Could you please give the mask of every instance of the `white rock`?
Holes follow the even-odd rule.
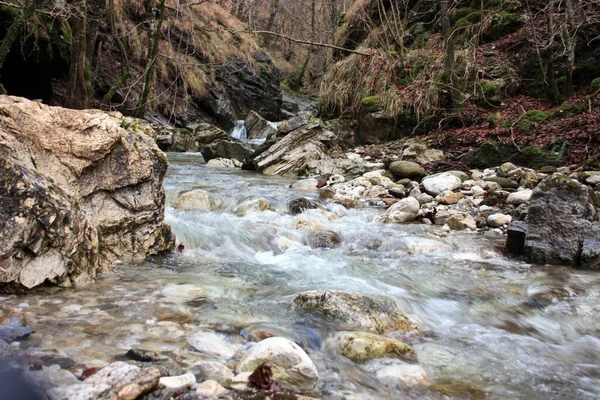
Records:
[[[186,387],[190,387],[196,383],[196,378],[194,374],[190,372],[179,376],[161,377],[158,384],[164,386],[165,388],[174,389],[182,388]]]
[[[281,337],[272,337],[264,340],[254,345],[242,358],[237,366],[237,372],[251,372],[259,365],[266,361],[271,364],[273,372],[273,379],[278,382],[284,388],[297,392],[303,393],[316,391],[318,379],[318,372],[313,362],[307,354],[297,345],[288,339]]]
[[[477,180],[481,179],[483,176],[482,172],[478,170],[470,170],[472,179]]]
[[[463,213],[459,213],[451,216],[445,221],[450,228],[454,230],[463,230],[467,229],[472,230],[476,230],[476,221],[470,215]]]
[[[198,382],[209,381],[215,381],[219,382],[226,379],[231,379],[234,375],[232,371],[226,366],[220,363],[211,361],[200,361],[189,367],[188,372],[189,372],[194,374]]]
[[[507,203],[511,205],[518,206],[522,204],[530,201],[532,194],[532,190],[528,189],[512,193],[511,192],[507,198]]]
[[[376,372],[376,377],[387,386],[395,387],[399,384],[406,386],[414,386],[427,384],[427,376],[425,371],[421,366],[412,364],[399,364],[385,367]]]
[[[508,224],[512,221],[512,216],[499,213],[497,214],[493,214],[487,217],[487,224],[491,227],[501,227]]]
[[[248,390],[248,386],[249,378],[253,371],[252,372],[248,371],[249,372],[244,372],[237,375],[232,378],[231,381],[224,381],[229,383],[225,386],[227,386],[231,389],[241,391]]]
[[[386,170],[376,170],[375,171],[367,172],[361,176],[368,180],[375,177],[382,177]]]
[[[196,189],[185,193],[182,195],[171,204],[173,208],[191,211],[191,210],[200,211],[212,211],[212,207],[209,195],[205,190],[200,189]]]
[[[449,173],[442,173],[437,175],[427,177],[421,182],[425,189],[427,193],[433,196],[437,196],[445,191],[452,191],[459,188],[461,185],[461,179]]]
[[[407,197],[397,202],[387,209],[385,213],[377,218],[378,221],[385,223],[401,223],[413,221],[416,219],[420,208],[420,204],[418,200],[412,197]]]
[[[242,163],[238,160],[234,159],[220,158],[214,158],[216,159],[212,159],[207,162],[206,167],[211,168],[238,168],[242,166]]]
[[[82,382],[69,371],[63,369],[58,365],[55,364],[47,367],[43,366],[41,370],[28,371],[27,376],[41,388],[48,389],[59,386],[67,386],[81,383]]]
[[[328,181],[327,179],[327,184],[330,185],[341,183],[345,182],[345,178],[341,175],[337,174],[329,177]]]
[[[586,183],[592,185],[600,184],[600,174],[596,175],[593,175],[589,177],[586,179]]]
[[[197,389],[196,388],[196,393],[200,398],[205,399],[213,399],[219,396],[228,392],[226,389],[217,382],[213,380],[207,380],[199,385]]]
[[[225,359],[231,359],[237,351],[239,347],[226,341],[223,337],[211,332],[200,331],[190,335],[187,339],[188,343],[195,349],[200,352],[209,355]]]

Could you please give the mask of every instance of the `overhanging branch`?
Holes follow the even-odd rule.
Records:
[[[241,30],[236,31],[229,31],[233,33],[264,34],[271,35],[283,38],[292,42],[314,46],[323,47],[334,49],[349,53],[372,57],[373,54],[356,50],[349,49],[342,47],[330,44],[317,42],[313,42],[294,38],[280,33],[269,31]]]

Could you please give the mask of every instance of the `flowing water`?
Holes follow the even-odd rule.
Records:
[[[29,324],[38,332],[21,345],[26,350],[69,357],[87,365],[103,365],[134,346],[161,352],[185,363],[207,357],[192,350],[185,339],[197,331],[214,332],[216,345],[234,349],[236,359],[251,345],[247,339],[253,332],[268,331],[293,339],[307,351],[319,370],[322,397],[363,399],[430,398],[472,398],[563,399],[600,397],[600,274],[569,269],[534,267],[502,256],[502,237],[495,234],[455,233],[448,235],[439,226],[383,224],[372,219],[384,210],[372,209],[347,210],[339,206],[329,206],[330,213],[312,210],[305,213],[342,236],[342,245],[335,249],[314,249],[308,246],[308,233],[292,228],[297,217],[287,213],[287,201],[298,196],[317,197],[313,194],[288,189],[293,180],[241,171],[206,168],[200,154],[170,154],[170,167],[165,182],[168,203],[185,190],[201,188],[211,193],[215,212],[187,212],[167,208],[167,219],[186,251],[152,259],[142,264],[131,265],[125,260],[114,272],[103,275],[97,284],[77,289],[42,288],[26,296],[4,298],[6,302],[23,310]],[[419,364],[426,370],[430,387],[386,386],[376,379],[376,370],[402,361],[388,357],[357,365],[329,350],[326,338],[340,328],[323,319],[294,308],[292,299],[303,290],[346,290],[387,295],[395,299],[403,310],[421,320],[427,329],[417,334],[391,334],[413,346]],[[261,211],[252,206],[260,196],[265,199],[269,209]],[[559,300],[546,299],[546,293],[555,293]]]

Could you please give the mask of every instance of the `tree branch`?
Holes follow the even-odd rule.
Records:
[[[325,43],[316,43],[311,41],[298,39],[280,33],[269,31],[239,30],[237,31],[229,31],[234,34],[237,33],[260,34],[264,34],[276,36],[287,40],[296,43],[305,44],[313,46],[323,47],[330,48],[354,54],[371,57],[374,55],[371,53],[363,52]]]

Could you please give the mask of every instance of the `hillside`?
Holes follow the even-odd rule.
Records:
[[[357,143],[372,144],[413,135],[427,135],[432,142],[461,154],[487,140],[501,140],[519,147],[536,146],[569,162],[581,162],[599,151],[598,96],[600,69],[600,46],[596,40],[599,33],[600,10],[597,4],[574,2],[573,9],[553,8],[547,2],[489,1],[461,1],[457,2],[358,0],[346,14],[342,14],[336,36],[337,46],[359,50],[367,55],[337,52],[333,55],[338,61],[329,69],[321,84],[323,111],[332,118],[346,118],[358,121],[355,137]]]
[[[84,97],[86,107],[114,109],[130,115],[139,114],[141,98],[157,28],[160,27],[156,58],[151,68],[152,82],[145,106],[148,118],[181,126],[187,126],[200,121],[213,123],[227,129],[253,109],[274,120],[278,120],[281,101],[278,70],[250,35],[242,32],[246,26],[215,2],[185,3],[173,0],[156,3],[156,7],[165,6],[162,15],[154,7],[150,16],[144,2],[129,0],[87,1],[88,10],[84,15],[75,3],[37,1],[24,3],[14,1],[4,2],[0,9],[0,37],[4,38],[0,52],[0,82],[9,94],[41,100],[52,105],[67,105],[71,91],[69,81],[78,43],[77,30],[79,19],[85,17],[87,22],[87,39],[85,78],[91,88]],[[89,35],[95,27],[98,35]]]

